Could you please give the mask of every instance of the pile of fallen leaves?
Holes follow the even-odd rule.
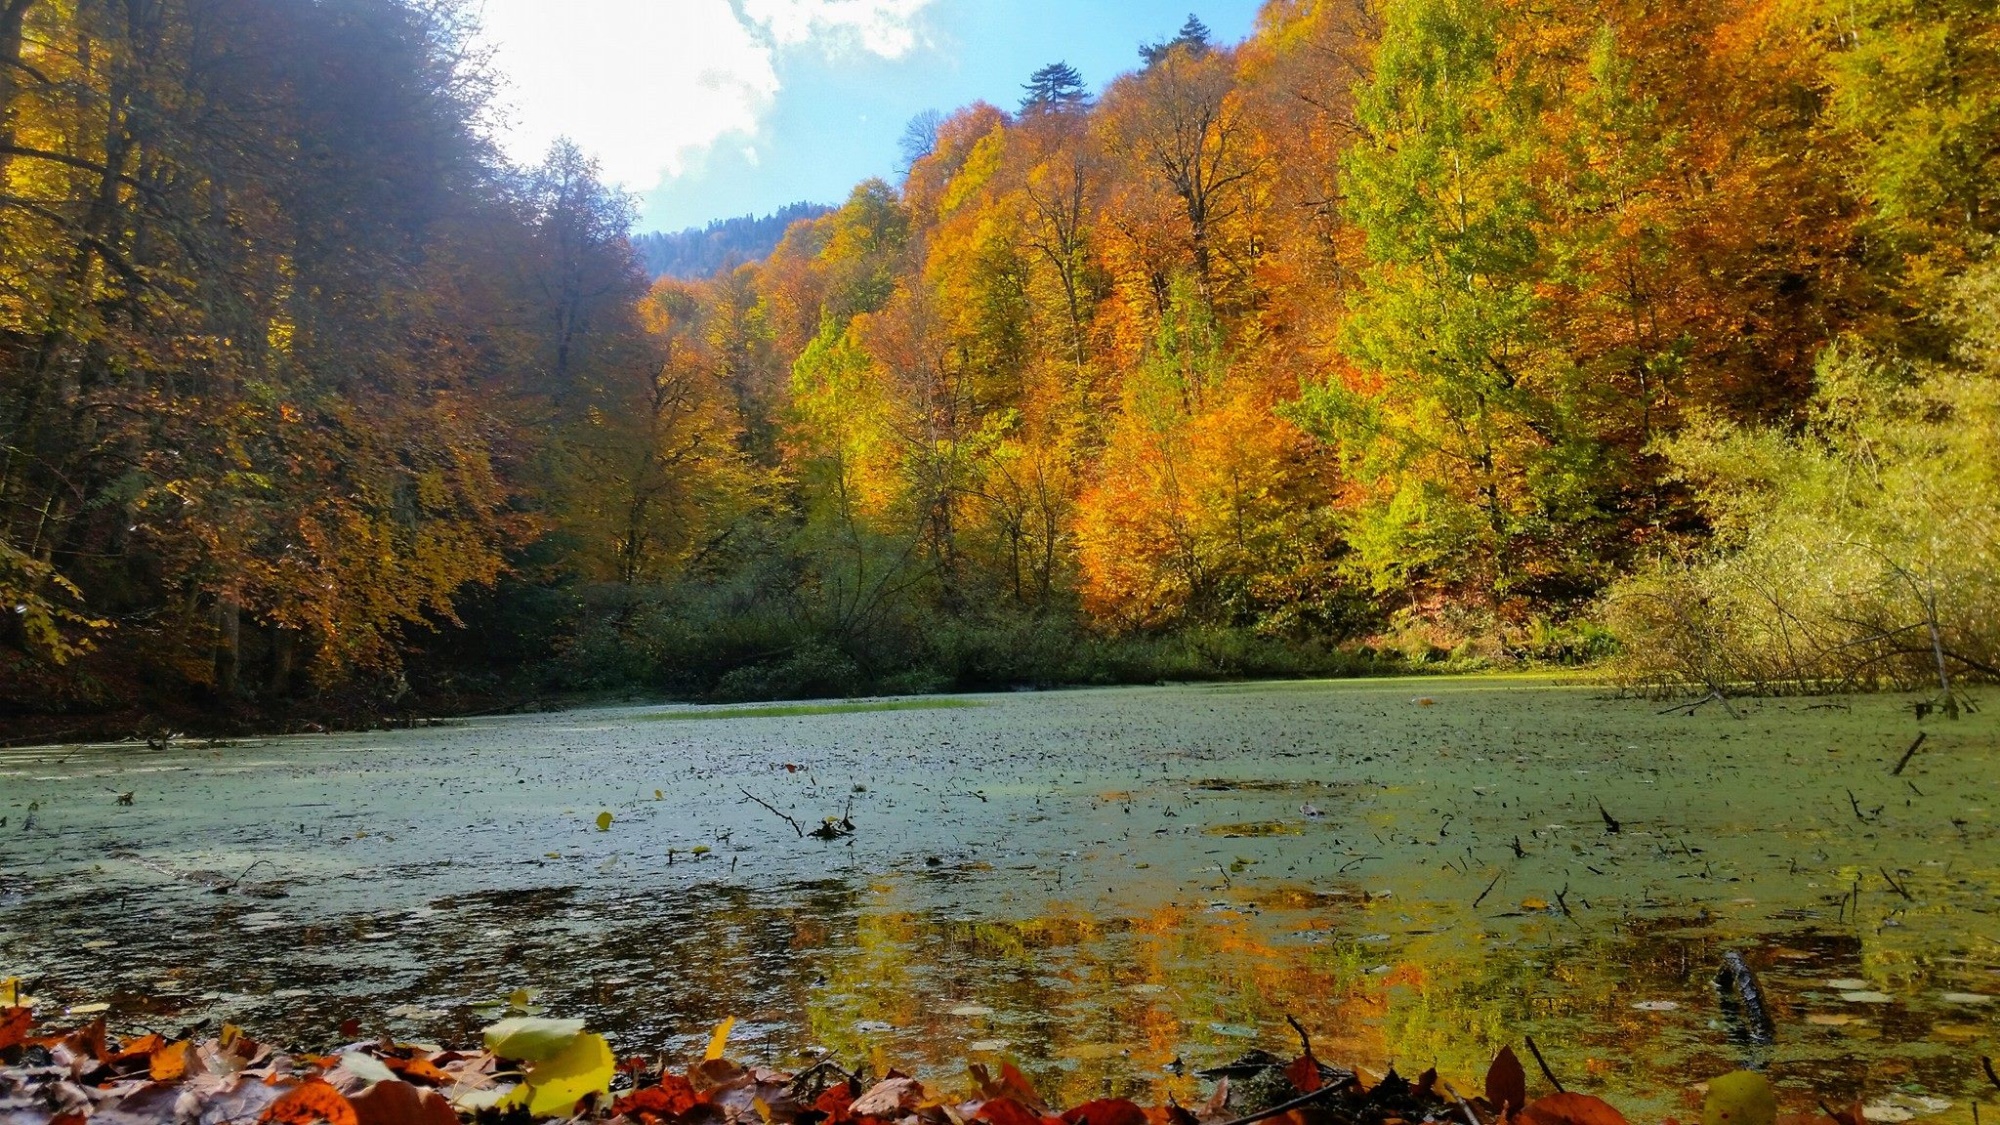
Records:
[[[1215,1081],[1215,1094],[1200,1106],[1143,1107],[1123,1099],[1097,1100],[1059,1112],[1047,1105],[1017,1068],[972,1066],[967,1096],[948,1098],[895,1071],[870,1082],[827,1061],[796,1074],[743,1065],[724,1057],[733,1020],[717,1029],[703,1060],[681,1074],[639,1059],[619,1061],[603,1037],[586,1031],[581,1021],[517,1016],[485,1028],[483,1050],[454,1051],[382,1040],[358,1042],[327,1055],[293,1053],[253,1040],[232,1026],[207,1041],[169,1041],[153,1034],[113,1042],[102,1018],[78,1030],[38,1029],[28,1007],[0,1008],[0,1125],[225,1125],[453,1125],[465,1119],[502,1125],[573,1119],[621,1125],[1245,1125],[1265,1121],[1295,1125],[1625,1125],[1625,1117],[1599,1098],[1568,1092],[1527,1100],[1525,1071],[1510,1049],[1501,1051],[1479,1093],[1464,1096],[1429,1070],[1412,1082],[1392,1072],[1376,1080],[1319,1062],[1309,1046],[1291,1062],[1261,1051],[1200,1075]],[[1761,1075],[1741,1071],[1710,1083],[1703,1125],[1778,1125],[1772,1089]],[[1864,1125],[1858,1108],[1816,1119],[1819,1125]]]

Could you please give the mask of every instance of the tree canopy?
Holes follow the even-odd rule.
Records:
[[[1248,41],[1223,45],[1194,17],[1094,100],[1064,62],[1036,70],[1017,114],[983,103],[913,121],[898,182],[867,181],[831,211],[789,214],[768,255],[652,282],[628,201],[569,143],[528,169],[501,160],[481,127],[491,89],[457,7],[398,0],[0,0],[0,603],[0,707],[106,709],[149,698],[244,712],[352,699],[465,698],[618,685],[726,696],[1337,669],[1364,661],[1593,652],[1608,612],[1634,654],[1718,583],[1780,580],[1798,593],[1751,648],[1814,616],[1828,651],[1878,653],[1824,620],[1867,590],[1897,638],[1938,626],[1948,679],[1993,664],[1983,579],[1943,562],[1985,556],[1981,505],[1925,492],[1909,467],[1946,457],[1961,492],[1990,488],[1960,436],[1984,432],[2000,124],[2000,27],[1991,6],[1970,2],[1359,0],[1269,4]],[[1836,511],[1880,550],[1841,562],[1850,584],[1814,601],[1786,569]],[[1634,581],[1671,614],[1631,612]],[[1932,668],[1899,648],[1871,668]],[[1897,574],[1937,592],[1898,602]]]

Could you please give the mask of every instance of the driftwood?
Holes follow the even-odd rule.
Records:
[[[1775,1042],[1775,1029],[1759,985],[1752,971],[1739,953],[1730,950],[1724,954],[1721,966],[1713,982],[1720,996],[1725,1017],[1753,1044],[1766,1045]]]

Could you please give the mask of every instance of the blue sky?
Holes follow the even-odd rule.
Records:
[[[949,110],[982,98],[1012,109],[1027,74],[1047,61],[1067,60],[1096,88],[1136,64],[1137,44],[1170,36],[1193,9],[1223,41],[1237,41],[1250,32],[1260,0],[483,0],[483,18],[496,65],[507,83],[500,137],[516,159],[534,160],[556,135],[569,135],[602,160],[606,175],[642,199],[641,229],[674,229],[739,214],[764,213],[795,200],[837,202],[862,178],[894,175],[904,123],[924,109]]]

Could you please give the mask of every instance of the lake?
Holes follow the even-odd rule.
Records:
[[[1768,1066],[1789,1111],[1866,1096],[1879,1119],[1970,1120],[1980,1055],[2000,1053],[2000,726],[1987,714],[1926,722],[1927,740],[1898,776],[1891,772],[1920,728],[1902,699],[1756,701],[1663,715],[1660,704],[1547,680],[1471,678],[1170,687],[956,697],[815,708],[634,707],[483,719],[418,730],[248,741],[0,750],[0,977],[19,974],[46,1006],[108,1004],[116,1028],[173,1032],[228,1020],[258,1036],[326,1047],[346,1019],[411,1040],[462,1041],[496,1016],[492,1003],[522,987],[550,1014],[584,1017],[624,1054],[698,1052],[716,1021],[738,1017],[732,1055],[791,1067],[816,1050],[950,1080],[967,1062],[1014,1058],[1056,1099],[1199,1097],[1192,1071],[1258,1047],[1296,1052],[1295,1016],[1328,1062],[1412,1073],[1430,1067],[1473,1091],[1494,1048],[1533,1036],[1559,1079],[1643,1113],[1689,1114],[1694,1082],[1747,1063]],[[1749,1044],[1723,1015],[1710,979],[1728,949],[1754,965],[1771,1000],[1777,1042]],[[832,841],[806,835],[832,817],[855,827]]]

